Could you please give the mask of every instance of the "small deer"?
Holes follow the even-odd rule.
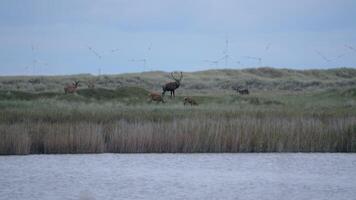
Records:
[[[70,85],[66,85],[68,86],[64,87],[65,94],[70,93],[75,93],[79,85],[79,81],[75,81]]]
[[[181,81],[183,77],[182,71],[179,78],[175,78],[172,72],[170,75],[172,80],[173,78],[174,82],[170,82],[165,84],[165,85],[162,86],[163,92],[162,91],[162,95],[163,97],[166,91],[170,91],[171,97],[172,99],[172,96],[175,97],[175,91],[178,87],[179,88]]]
[[[162,94],[156,93],[152,93],[154,92],[150,93],[148,94],[150,95],[148,95],[150,99],[149,102],[156,101],[158,103],[160,102],[165,103],[164,98],[163,100],[163,96],[160,95]]]
[[[90,89],[94,89],[95,87],[95,81],[91,80],[87,81],[87,87]]]
[[[191,106],[195,105],[199,105],[198,104],[192,97],[184,97],[184,107],[188,102]]]
[[[238,93],[242,95],[248,95],[249,94],[249,90],[246,88],[242,88],[239,86],[233,86],[232,89],[236,91]]]

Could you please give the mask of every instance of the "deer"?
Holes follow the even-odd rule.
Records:
[[[198,104],[192,97],[184,97],[184,107],[188,102],[191,106],[195,105],[199,105]]]
[[[163,98],[164,97],[160,95],[162,94],[152,92],[150,93],[148,94],[150,95],[148,95],[150,99],[149,102],[156,101],[158,103],[163,102],[161,103],[165,103],[165,102]]]
[[[94,89],[95,87],[95,81],[91,80],[87,81],[87,87],[90,89]]]
[[[65,94],[70,93],[75,93],[79,85],[79,81],[75,81],[70,85],[66,85],[68,86],[64,87],[64,90]]]
[[[247,89],[241,89],[237,92],[239,92],[239,94],[244,95],[248,95],[249,94],[249,90]]]
[[[242,88],[239,86],[233,86],[232,89],[236,91],[238,93],[242,95],[248,95],[249,94],[249,90],[246,88]]]
[[[183,77],[182,71],[179,78],[174,77],[173,73],[170,73],[170,78],[174,80],[173,82],[166,83],[166,84],[162,86],[163,92],[162,91],[162,95],[163,97],[166,91],[170,91],[171,96],[170,96],[172,99],[172,95],[175,99],[175,91],[178,87],[179,88],[181,81]]]

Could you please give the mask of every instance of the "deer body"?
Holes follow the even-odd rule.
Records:
[[[243,95],[247,94],[245,95],[249,94],[249,90],[247,89],[240,89],[239,88],[238,93]]]
[[[184,104],[185,106],[188,102],[191,106],[195,105],[199,105],[198,104],[193,98],[189,97],[185,97],[184,100]]]
[[[174,82],[170,82],[162,86],[162,91],[163,89],[162,96],[164,96],[165,92],[169,91],[171,95],[171,99],[173,95],[174,98],[175,96],[175,91],[178,87],[179,88],[181,80],[182,80],[183,76],[182,72],[181,71],[180,78],[175,78],[172,72],[171,75],[170,73],[172,80],[173,78]]]
[[[65,94],[70,93],[75,93],[78,87],[79,81],[77,81],[73,82],[71,85],[67,85],[65,88],[64,86],[64,90]]]
[[[245,88],[241,88],[240,86],[236,87],[232,87],[232,89],[236,91],[238,93],[242,95],[246,95],[249,94],[249,90]]]
[[[156,101],[158,104],[160,102],[165,103],[163,97],[162,98],[161,94],[157,93],[150,93],[149,95],[150,99],[149,102]]]
[[[175,98],[175,91],[178,87],[179,89],[180,83],[174,82],[170,82],[162,86],[163,91],[162,95],[164,95],[166,91],[169,91],[171,95],[172,98],[172,94]]]

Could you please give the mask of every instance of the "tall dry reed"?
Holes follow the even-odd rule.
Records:
[[[242,117],[228,119],[207,117],[196,118],[176,119],[168,121],[129,121],[121,120],[109,123],[85,122],[44,123],[38,122],[19,122],[11,124],[0,125],[0,154],[61,153],[98,153],[107,152],[130,153],[161,153],[165,152],[178,153],[209,152],[356,152],[356,117],[332,117],[319,119],[315,117],[264,117]]]

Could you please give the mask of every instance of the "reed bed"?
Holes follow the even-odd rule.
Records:
[[[76,122],[62,122],[24,121],[12,123],[0,123],[0,154],[4,155],[15,154],[45,154],[68,153],[160,153],[237,152],[356,152],[356,117],[349,116],[341,117],[326,117],[320,118],[313,116],[299,116],[283,117],[270,115],[258,117],[244,116],[235,116],[230,118],[202,117],[175,118],[168,120],[120,120],[102,123],[86,121]]]

